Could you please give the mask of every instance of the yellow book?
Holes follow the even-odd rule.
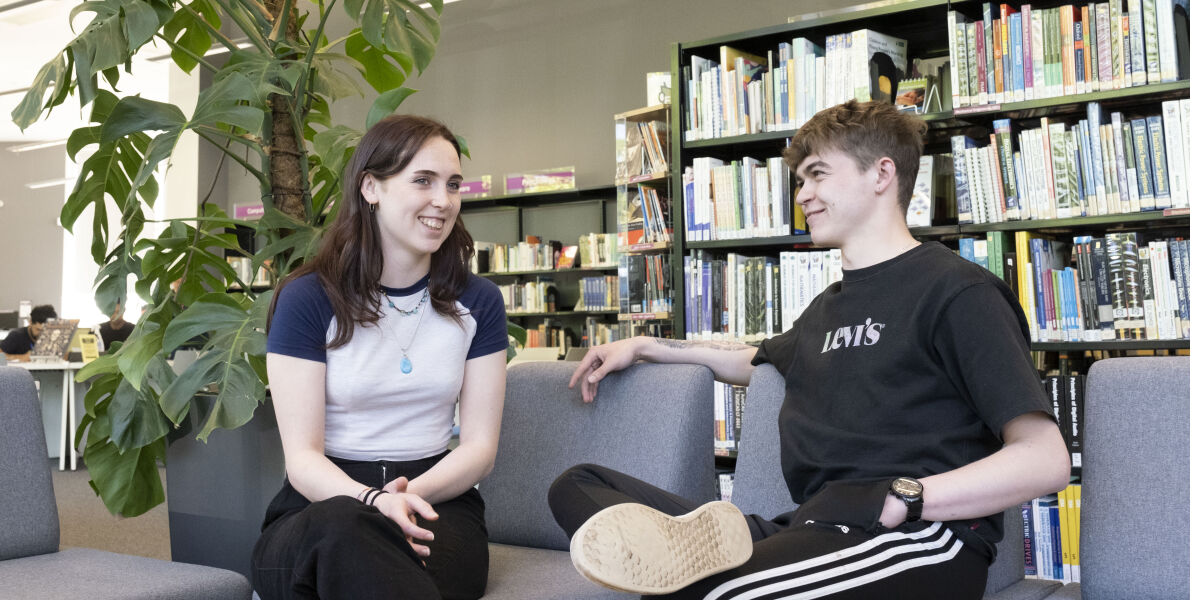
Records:
[[[1073,581],[1080,582],[1081,570],[1080,554],[1081,538],[1081,531],[1080,527],[1081,519],[1081,484],[1074,484],[1069,486],[1071,490],[1073,504],[1071,513],[1072,521],[1072,559]]]
[[[1071,569],[1068,548],[1070,544],[1070,524],[1071,520],[1068,515],[1070,511],[1070,501],[1068,495],[1068,489],[1066,488],[1057,492],[1058,504],[1058,508],[1060,552],[1060,558],[1062,566],[1062,582],[1069,583],[1072,581],[1071,576]]]
[[[81,334],[79,338],[82,358],[82,362],[89,363],[99,357],[99,353],[97,340],[95,334]]]
[[[1034,312],[1032,271],[1029,250],[1030,235],[1028,231],[1016,231],[1013,235],[1017,261],[1018,297],[1031,331],[1037,326],[1036,316]],[[1033,334],[1032,338],[1037,340],[1037,335]]]

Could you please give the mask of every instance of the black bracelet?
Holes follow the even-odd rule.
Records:
[[[366,504],[373,506],[378,497],[383,494],[388,493],[384,491],[376,488],[369,493],[367,497]]]
[[[374,497],[383,492],[378,488],[371,487],[364,491],[359,499],[365,504],[373,505]]]

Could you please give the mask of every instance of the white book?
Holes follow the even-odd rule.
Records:
[[[1031,55],[1033,68],[1033,99],[1038,99],[1046,97],[1044,54],[1045,53],[1043,35],[1043,15],[1041,10],[1033,10],[1031,15],[1032,41]]]
[[[1112,65],[1109,8],[1107,1],[1101,1],[1095,5],[1096,33],[1097,38],[1094,42],[1095,48],[1098,53],[1098,59],[1097,63],[1099,71],[1096,75],[1099,82],[1099,90],[1106,91],[1113,89],[1112,74]]]
[[[813,113],[818,112],[828,106],[826,79],[826,56],[814,57],[814,71],[813,75],[815,82],[815,87],[814,100],[816,104],[815,109]],[[828,56],[828,49],[826,53]]]
[[[1132,85],[1137,86],[1147,84],[1147,53],[1143,16],[1143,0],[1129,0],[1128,5],[1130,48],[1130,60],[1132,68]]]
[[[1157,305],[1159,289],[1153,275],[1153,268],[1146,269],[1141,267],[1150,267],[1150,253],[1148,247],[1139,247],[1138,252],[1138,264],[1142,278],[1142,303],[1145,324],[1146,338],[1153,340],[1161,339],[1158,324],[1159,309]]]
[[[933,181],[934,159],[933,155],[922,155],[919,160],[919,166],[906,216],[906,222],[909,227],[927,227],[931,225],[931,215],[933,207]]]
[[[1190,115],[1190,98],[1179,99],[1180,109],[1180,119],[1183,127],[1189,132],[1193,131]],[[1183,135],[1183,146],[1184,164],[1191,165],[1190,144],[1190,135]],[[1188,205],[1190,208],[1190,185],[1188,188]]]
[[[855,30],[851,35],[850,72],[852,74],[853,98],[861,102],[872,101],[872,88],[878,88],[877,78],[882,77],[884,73],[872,74],[872,62],[878,60],[891,59],[896,80],[891,82],[892,87],[891,94],[896,93],[894,88],[907,69],[907,42],[902,39],[867,29]]]
[[[803,312],[811,298],[811,280],[809,264],[809,257],[811,253],[807,252],[799,252],[794,254],[795,258],[794,270],[793,275],[794,279],[793,284],[797,292],[794,300],[793,311],[793,319],[798,318]]]
[[[1179,100],[1171,100],[1162,102],[1167,165],[1167,170],[1171,199],[1171,207],[1180,208],[1189,206],[1188,197],[1188,166],[1184,159],[1183,138],[1187,137],[1185,128],[1181,118]]]
[[[967,60],[965,42],[961,35],[960,24],[967,22],[965,15],[952,10],[947,12],[947,32],[950,51],[950,73],[951,83],[950,87],[952,104],[952,108],[959,108],[965,104],[964,100],[969,93],[963,88],[967,82],[961,80],[960,73],[965,73]]]
[[[1175,39],[1175,31],[1173,14],[1174,0],[1156,0],[1156,8],[1158,51],[1160,82],[1169,82],[1178,80],[1179,72]]]
[[[835,98],[840,90],[840,84],[836,79],[835,74],[841,72],[840,53],[839,49],[840,41],[840,35],[831,35],[826,37],[826,50],[825,54],[826,62],[834,66],[825,69],[823,80],[824,82],[823,107],[832,106],[835,102]]]
[[[1124,54],[1124,40],[1122,20],[1122,0],[1109,0],[1110,40],[1113,88],[1118,89],[1125,87],[1128,83],[1124,77],[1124,66],[1127,58]]]

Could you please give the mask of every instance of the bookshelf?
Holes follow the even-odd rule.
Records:
[[[579,236],[589,233],[605,233],[613,231],[615,221],[616,185],[602,185],[544,192],[507,194],[463,199],[461,210],[465,220],[475,220],[467,225],[478,241],[514,246],[534,234],[546,242],[554,240],[565,246],[579,245]],[[615,327],[616,310],[599,307],[588,308],[580,304],[583,300],[582,285],[589,279],[616,276],[616,263],[582,265],[582,249],[573,266],[569,268],[516,269],[499,272],[477,273],[501,286],[507,297],[527,295],[530,291],[541,294],[552,288],[557,305],[540,310],[508,310],[508,319],[538,333],[529,342],[545,344],[547,335],[538,330],[562,331],[568,346],[580,346],[607,323]],[[508,227],[496,226],[501,221]]]
[[[779,156],[804,121],[793,114],[772,123],[766,110],[758,118],[765,124],[756,130],[752,117],[744,131],[739,127],[717,127],[725,134],[710,134],[714,126],[695,117],[705,90],[715,94],[719,88],[704,88],[695,67],[720,62],[724,45],[750,55],[779,57],[780,47],[802,37],[823,48],[828,37],[865,28],[908,41],[906,60],[947,61],[946,71],[954,68],[949,56],[957,48],[948,33],[947,11],[961,12],[969,20],[981,20],[982,1],[912,0],[870,4],[797,17],[788,23],[673,45],[671,70],[673,82],[671,174],[678,193],[673,199],[674,227],[679,241],[671,248],[673,280],[682,291],[689,276],[684,259],[705,252],[713,256],[735,254],[779,260],[781,253],[814,250],[811,238],[801,229],[729,239],[697,237],[692,231],[697,222],[688,211],[688,183],[700,184],[694,168],[697,157],[730,163],[748,156],[762,161]],[[1181,51],[1178,80],[1057,94],[1037,89],[1028,97],[985,104],[964,103],[954,107],[950,76],[936,81],[943,106],[920,116],[927,124],[926,154],[950,154],[955,136],[976,137],[986,147],[999,119],[1010,120],[1014,150],[1024,146],[1017,133],[1038,128],[1042,119],[1071,126],[1089,119],[1089,107],[1099,106],[1100,124],[1112,125],[1112,112],[1120,111],[1126,121],[1166,114],[1163,102],[1191,99],[1191,84]],[[1076,236],[1090,236],[1103,240],[1108,233],[1141,235],[1138,245],[1151,241],[1190,238],[1190,202],[1144,210],[1135,187],[1129,211],[1091,210],[1065,218],[1056,211],[1053,217],[989,222],[959,222],[957,214],[934,214],[929,226],[909,228],[916,239],[939,241],[957,251],[961,239],[994,237],[1015,240],[1019,231],[1071,246]],[[1170,339],[1095,339],[1087,341],[1034,340],[1031,345],[1036,363],[1051,379],[1082,371],[1098,355],[1190,353],[1190,336]],[[677,292],[673,328],[681,339],[688,331],[691,308],[687,292]],[[738,453],[715,440],[717,467],[732,470]],[[1104,176],[1093,177],[1112,191],[1119,178],[1113,167],[1103,162]],[[1190,267],[1169,265],[1170,285],[1182,277],[1190,289]],[[1055,9],[1063,3],[1036,1],[1030,7],[1031,11]],[[750,89],[735,88],[747,98],[727,101],[761,108],[750,101]],[[1117,130],[1112,129],[1111,146],[1102,150],[1106,159],[1116,152]],[[949,199],[958,200],[951,171]],[[786,198],[794,199],[794,184],[789,176]],[[1082,266],[1070,255],[1062,266]],[[706,117],[714,121],[726,115],[717,110]],[[717,410],[717,430],[727,424]],[[1186,149],[1188,120],[1182,118]],[[1134,186],[1126,162],[1126,184]],[[1126,6],[1121,2],[1103,2],[1101,6]],[[780,63],[768,57],[768,68]],[[1058,209],[1056,195],[1049,208]],[[1178,299],[1183,306],[1187,299],[1180,293]],[[1081,170],[1085,165],[1080,157],[1076,164]],[[1083,154],[1082,143],[1074,147]],[[787,110],[798,112],[794,103]]]
[[[678,246],[673,220],[678,210],[674,193],[672,164],[671,107],[665,103],[631,110],[614,115],[617,209],[617,231],[620,238],[618,276],[621,300],[618,321],[621,325],[621,338],[642,335],[672,336],[673,331],[669,326],[673,319],[675,293],[671,278],[673,250]]]

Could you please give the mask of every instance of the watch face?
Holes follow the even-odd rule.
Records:
[[[921,496],[923,491],[923,487],[921,483],[913,478],[901,477],[893,481],[891,489],[900,495],[915,498]]]

